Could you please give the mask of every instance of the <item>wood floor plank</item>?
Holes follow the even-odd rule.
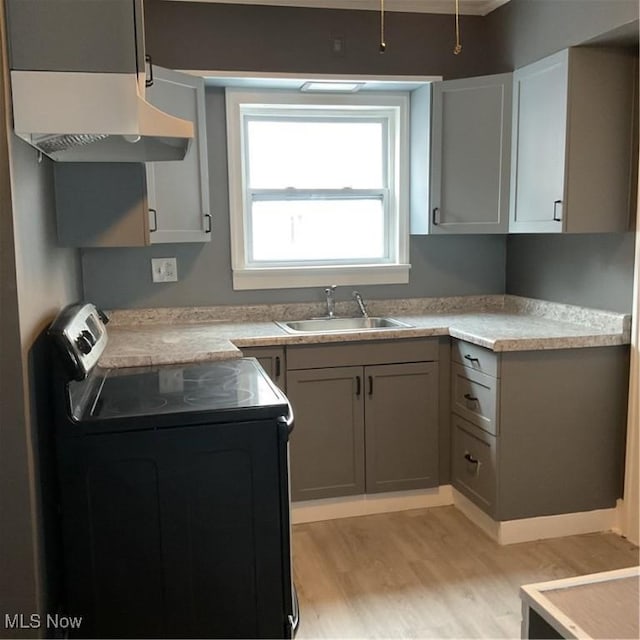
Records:
[[[300,601],[301,623],[297,636],[300,640],[314,638],[519,638],[521,607],[518,592],[519,585],[632,566],[639,564],[638,547],[611,533],[583,535],[500,547],[452,506],[296,525],[293,529],[294,575]]]

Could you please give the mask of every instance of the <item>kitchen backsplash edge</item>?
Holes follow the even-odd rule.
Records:
[[[629,333],[631,324],[631,315],[615,312],[504,294],[382,300],[369,300],[366,304],[370,316],[402,316],[428,314],[495,312],[514,313],[591,326],[602,330]],[[326,315],[325,302],[303,303],[242,305],[227,305],[204,307],[177,307],[137,309],[119,309],[107,311],[114,326],[124,326],[158,324],[181,324],[227,322],[249,322],[279,320],[296,320]],[[336,306],[336,316],[358,316],[358,310],[354,301],[337,301]]]

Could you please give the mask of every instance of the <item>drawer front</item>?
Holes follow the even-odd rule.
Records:
[[[452,367],[452,411],[491,434],[498,435],[498,426],[497,409],[499,394],[499,379],[474,371],[455,363]]]
[[[496,473],[497,439],[457,416],[452,416],[452,485],[488,514],[494,517],[496,510]]]
[[[495,377],[500,377],[500,355],[488,349],[460,340],[454,339],[452,345],[452,360],[476,371]]]
[[[287,346],[287,370],[334,367],[341,366],[354,366],[429,361],[438,361],[439,345],[438,337],[428,339],[404,339],[379,341],[375,340],[353,343],[327,343],[293,346]]]

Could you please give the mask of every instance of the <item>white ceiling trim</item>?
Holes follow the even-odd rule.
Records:
[[[286,6],[332,9],[380,10],[380,0],[374,0],[164,0],[176,2],[212,2],[226,4],[240,4]],[[385,0],[385,11],[449,14],[455,13],[455,0]],[[460,13],[466,15],[475,15],[484,16],[510,0],[460,0]]]

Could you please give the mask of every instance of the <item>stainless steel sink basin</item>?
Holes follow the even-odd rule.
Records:
[[[284,322],[276,322],[281,328],[290,333],[322,333],[355,331],[410,327],[411,325],[390,318],[378,317],[358,317],[354,318],[323,318]]]

